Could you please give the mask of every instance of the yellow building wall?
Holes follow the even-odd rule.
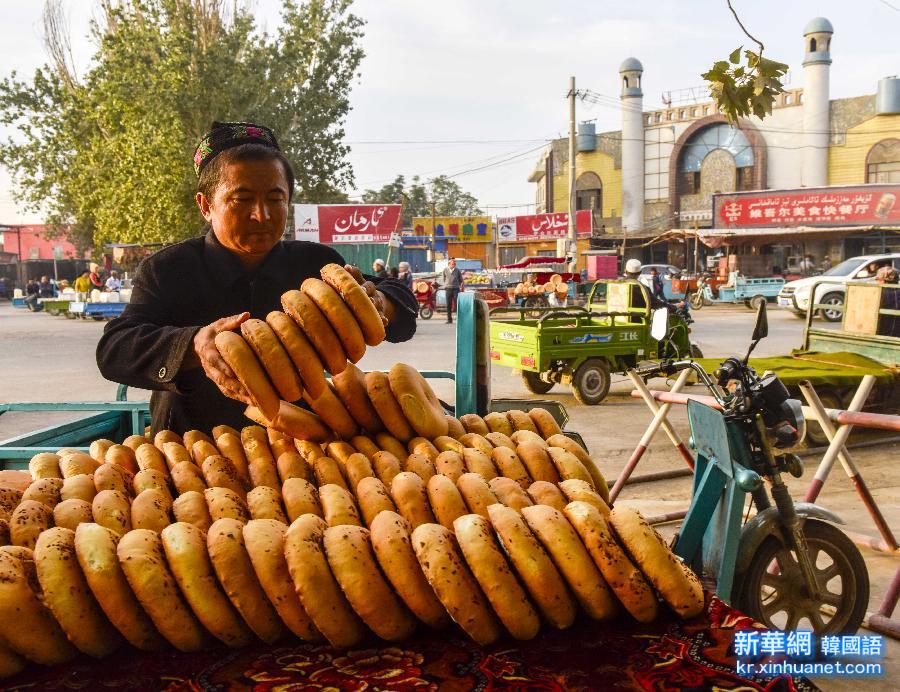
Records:
[[[871,148],[883,139],[900,137],[900,114],[875,116],[847,131],[845,145],[832,145],[829,149],[829,185],[865,184],[866,180],[866,158]]]
[[[587,171],[596,173],[600,178],[602,185],[602,216],[609,217],[614,215],[621,215],[622,203],[621,169],[615,169],[613,156],[599,150],[592,152],[581,152],[576,155],[576,181],[578,176]],[[553,185],[553,212],[559,212],[568,211],[568,164],[566,163],[560,173],[554,176]]]

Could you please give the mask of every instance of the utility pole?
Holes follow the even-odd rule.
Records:
[[[435,245],[436,223],[436,204],[434,200],[430,202],[432,220],[431,231],[432,262],[436,264],[436,250]]]
[[[569,162],[568,181],[569,185],[568,192],[569,201],[568,210],[568,235],[570,250],[572,254],[571,271],[575,273],[577,266],[577,239],[576,216],[576,109],[575,99],[576,95],[575,77],[571,75],[569,83]]]

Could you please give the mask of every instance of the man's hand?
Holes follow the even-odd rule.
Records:
[[[373,282],[365,280],[359,268],[349,264],[344,267],[353,277],[362,288],[366,291],[376,308],[381,318],[384,325],[388,325],[394,316],[394,308],[393,304],[384,294],[377,290]]]
[[[196,334],[193,341],[194,351],[197,360],[207,375],[218,387],[225,396],[241,401],[249,405],[253,405],[253,401],[244,387],[219,353],[215,343],[215,336],[221,332],[234,330],[250,316],[248,311],[240,314],[222,318],[200,329]]]

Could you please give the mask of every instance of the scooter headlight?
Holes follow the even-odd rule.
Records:
[[[784,414],[784,420],[797,430],[797,442],[801,441],[805,438],[807,430],[807,425],[800,401],[793,399],[787,399],[782,404],[782,410]]]

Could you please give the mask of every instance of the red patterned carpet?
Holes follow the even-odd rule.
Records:
[[[460,634],[425,632],[400,646],[386,647],[376,640],[346,653],[325,646],[293,645],[274,647],[259,646],[234,651],[220,648],[193,655],[170,651],[154,654],[127,651],[100,662],[78,662],[50,669],[34,667],[6,681],[6,690],[104,689],[157,690],[243,690],[284,692],[311,689],[344,690],[561,690],[637,689],[656,690],[816,690],[815,686],[801,678],[743,679],[736,676],[730,650],[734,629],[753,628],[753,622],[712,597],[703,616],[688,622],[661,621],[652,625],[582,622],[565,632],[545,631],[537,639],[525,643],[504,640],[482,649]]]

